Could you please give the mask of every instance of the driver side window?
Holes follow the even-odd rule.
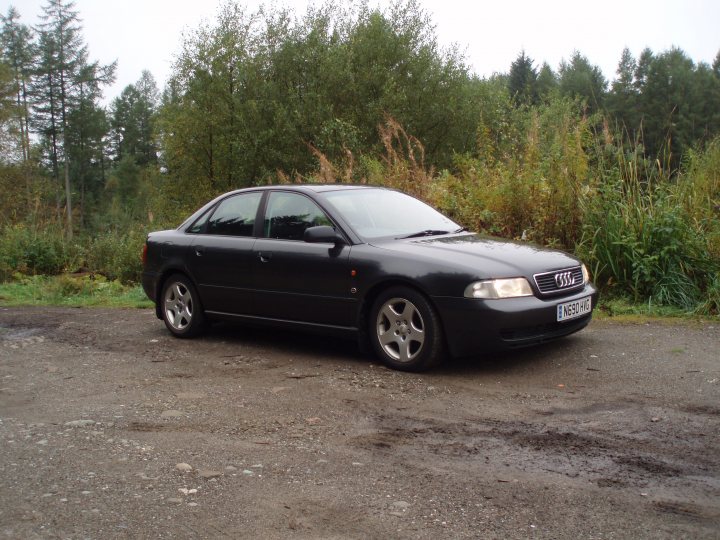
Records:
[[[332,222],[318,206],[310,199],[300,194],[281,192],[272,192],[269,197],[265,214],[264,229],[265,237],[270,238],[289,240],[302,240],[304,232],[307,228],[319,225],[326,225],[333,226]]]

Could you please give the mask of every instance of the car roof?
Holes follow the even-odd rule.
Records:
[[[257,191],[276,190],[291,191],[305,193],[310,192],[317,193],[333,191],[350,190],[377,189],[390,190],[390,188],[381,186],[371,185],[345,184],[338,183],[334,184],[277,184],[261,186],[252,186],[238,189],[222,194],[217,198],[222,198],[228,195],[248,191]]]

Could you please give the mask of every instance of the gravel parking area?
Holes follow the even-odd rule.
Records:
[[[448,362],[434,371],[420,375],[390,371],[358,351],[355,343],[316,336],[220,325],[194,341],[173,339],[151,310],[35,308],[0,308],[0,536],[10,538],[593,538],[720,538],[720,323],[626,324],[596,320],[584,331],[554,343],[527,350]]]

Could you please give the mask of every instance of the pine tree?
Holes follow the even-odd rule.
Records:
[[[58,185],[63,185],[65,194],[67,235],[71,237],[73,233],[72,188],[70,163],[73,153],[70,147],[69,123],[71,117],[86,118],[83,114],[72,114],[97,98],[99,92],[88,98],[83,92],[89,90],[90,79],[98,87],[111,81],[114,75],[115,65],[101,66],[87,63],[87,48],[82,39],[80,20],[73,1],[49,0],[43,8],[42,23],[38,26],[40,56],[34,90],[35,107],[39,131],[45,138],[45,144],[51,161],[53,176]],[[62,181],[60,169],[62,164]]]
[[[575,98],[580,98],[585,104],[589,113],[593,113],[602,109],[607,83],[599,67],[591,65],[587,58],[575,50],[569,63],[562,61],[559,70],[559,87],[561,95],[569,96]]]
[[[33,44],[33,32],[29,27],[19,22],[20,14],[11,6],[6,16],[0,16],[2,27],[0,31],[0,53],[12,70],[13,83],[16,105],[15,112],[20,134],[20,144],[23,162],[27,163],[30,158],[28,87],[35,61],[36,53]]]
[[[636,85],[635,76],[637,68],[637,64],[629,49],[624,48],[616,73],[618,77],[613,81],[611,90],[607,98],[607,108],[609,113],[624,131],[634,140],[636,139],[639,121],[638,106],[639,93]]]
[[[538,103],[538,92],[537,83],[538,75],[536,70],[533,66],[533,62],[531,58],[526,55],[523,49],[516,59],[511,65],[508,81],[508,90],[516,105],[532,105]]]

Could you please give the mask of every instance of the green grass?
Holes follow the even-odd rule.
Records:
[[[638,303],[626,297],[613,297],[601,295],[599,304],[593,314],[594,319],[605,320],[611,320],[623,323],[643,323],[652,321],[683,322],[710,320],[720,320],[720,316],[699,312],[687,311],[677,307],[654,304],[650,302]]]
[[[7,307],[26,306],[107,307],[130,308],[151,308],[154,304],[147,298],[140,285],[124,285],[117,281],[110,281],[100,275],[71,275],[65,274],[57,276],[23,276],[15,274],[13,282],[0,283],[0,304]]]

